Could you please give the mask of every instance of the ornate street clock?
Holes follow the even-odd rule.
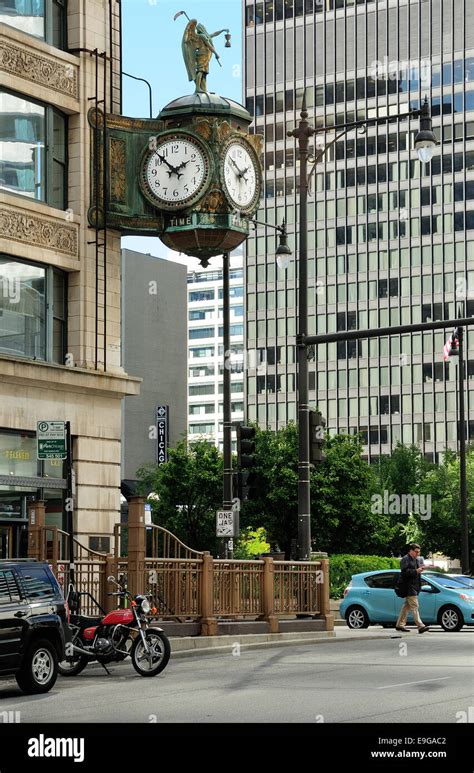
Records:
[[[158,235],[169,248],[199,258],[204,264],[212,257],[232,250],[248,237],[250,220],[259,205],[262,172],[259,160],[262,138],[247,131],[252,118],[242,105],[214,94],[198,92],[175,100],[163,108],[158,118],[163,124],[163,129],[143,151],[140,173],[140,186],[143,196],[164,216],[164,228]]]
[[[198,139],[187,132],[166,132],[152,142],[144,155],[140,178],[141,189],[146,198],[157,207],[170,211],[175,211],[192,206],[205,192],[209,184],[211,163],[208,151]]]
[[[232,251],[247,238],[250,229],[249,221],[257,210],[261,193],[262,170],[259,160],[262,148],[262,137],[248,131],[253,118],[241,104],[207,91],[207,75],[211,56],[218,57],[213,41],[221,32],[226,32],[226,48],[230,43],[230,33],[226,29],[210,34],[194,19],[188,19],[182,46],[188,77],[195,82],[196,93],[175,99],[163,108],[157,118],[143,119],[103,113],[97,106],[91,108],[88,115],[92,133],[93,160],[91,166],[91,204],[88,211],[89,224],[97,228],[109,227],[127,234],[145,234],[158,236],[167,247],[197,258],[205,265],[211,257]],[[178,11],[176,18],[186,14]]]

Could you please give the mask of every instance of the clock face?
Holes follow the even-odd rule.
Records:
[[[142,187],[146,195],[165,209],[181,209],[196,200],[202,193],[209,179],[209,164],[207,154],[197,141],[187,136],[172,135],[158,140],[156,148],[147,152],[143,165],[142,178]]]
[[[223,182],[228,197],[235,207],[244,211],[253,209],[258,199],[260,186],[259,181],[260,175],[258,163],[256,156],[242,141],[230,141],[225,151],[223,161]]]

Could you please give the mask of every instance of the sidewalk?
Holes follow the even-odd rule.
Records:
[[[263,648],[314,644],[335,643],[358,640],[371,640],[401,638],[401,634],[392,629],[385,629],[378,627],[373,627],[359,631],[350,630],[344,623],[343,627],[339,626],[330,632],[311,632],[268,634],[255,634],[230,636],[198,637],[178,637],[170,639],[171,647],[171,658],[189,657],[203,655],[230,654],[234,648],[238,647],[242,650]]]

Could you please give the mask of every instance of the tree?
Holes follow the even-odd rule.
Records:
[[[298,481],[297,466],[297,429],[295,424],[291,424],[275,432],[256,427],[255,444],[255,464],[253,472],[255,478],[254,497],[241,506],[241,527],[264,527],[273,548],[278,547],[285,551],[286,556],[290,558],[291,548],[291,541],[297,537],[297,485]]]
[[[371,512],[371,495],[376,489],[376,479],[370,467],[361,455],[362,449],[361,439],[353,436],[340,435],[326,438],[326,461],[311,472],[312,524],[313,548],[335,552],[365,552],[385,553],[387,542],[391,534],[386,516]],[[297,539],[298,509],[298,431],[295,424],[291,423],[286,427],[275,432],[257,429],[255,440],[256,446],[255,457],[256,497],[243,505],[241,523],[250,526],[261,525],[265,527],[272,546],[281,548],[289,559],[293,541]]]
[[[385,503],[385,497],[389,498],[396,494],[400,498],[398,507],[390,508],[387,514],[388,522],[391,534],[387,546],[388,550],[394,554],[398,555],[405,552],[407,543],[412,538],[408,535],[423,535],[423,524],[419,513],[402,512],[400,508],[408,496],[413,497],[423,494],[427,478],[436,466],[427,460],[419,448],[414,445],[406,446],[398,443],[390,456],[385,456],[380,459],[378,470],[377,494]]]
[[[176,448],[169,451],[169,461],[159,466],[155,464],[141,468],[138,472],[138,476],[144,487],[151,489],[158,495],[158,499],[152,501],[152,516],[154,522],[168,529],[190,547],[199,550],[208,550],[215,555],[217,544],[215,530],[216,511],[222,507],[222,487],[223,465],[222,455],[214,445],[206,441],[197,441],[188,447],[186,440],[178,441]]]
[[[388,542],[391,536],[388,519],[384,514],[374,512],[371,497],[376,490],[377,480],[373,470],[362,457],[362,439],[358,436],[339,434],[326,439],[325,451],[326,459],[324,463],[316,466],[311,475],[312,513],[312,532],[314,545],[317,549],[335,553],[386,554]]]
[[[431,495],[431,510],[430,517],[423,521],[423,549],[427,552],[441,552],[452,558],[461,558],[460,484],[460,460],[454,452],[446,451],[442,464],[433,468],[426,477],[423,486],[425,493]],[[470,447],[466,454],[466,470],[468,509],[468,518],[471,549],[474,529],[474,448]]]

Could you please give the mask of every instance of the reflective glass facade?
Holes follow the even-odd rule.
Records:
[[[295,141],[285,135],[297,122],[305,87],[310,121],[319,128],[366,118],[388,116],[387,123],[362,133],[353,131],[337,141],[315,168],[308,208],[309,284],[309,334],[389,326],[456,317],[460,306],[467,316],[474,316],[474,5],[467,0],[392,0],[377,3],[330,0],[245,3],[245,95],[247,108],[255,117],[253,130],[264,135],[265,188],[257,219],[272,223],[288,222],[290,246],[297,257],[298,185],[299,168]],[[389,452],[398,441],[419,444],[433,460],[447,447],[457,447],[457,360],[443,364],[444,332],[428,333],[318,346],[315,360],[310,363],[310,402],[323,410],[330,432],[363,432],[369,459]],[[295,258],[285,272],[275,266],[275,230],[261,226],[248,239],[245,262],[246,296],[246,344],[249,366],[246,371],[247,419],[275,429],[296,418],[296,369],[294,344],[297,331],[297,290]],[[418,107],[426,94],[431,102],[434,130],[440,143],[430,164],[421,165],[412,146],[419,120],[392,117]],[[474,331],[466,335],[466,407],[469,437],[474,440]],[[316,135],[313,145],[330,143],[333,131]]]

